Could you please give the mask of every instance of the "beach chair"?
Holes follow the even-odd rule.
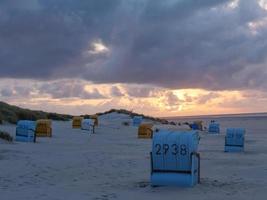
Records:
[[[36,142],[36,133],[35,135],[36,123],[33,121],[25,120],[21,120],[17,122],[16,133],[16,141],[27,142]]]
[[[77,116],[75,117],[73,117],[72,124],[72,128],[79,128],[80,129],[82,124],[82,120],[85,118]]]
[[[141,124],[138,129],[138,138],[145,139],[149,139],[153,137],[153,129],[152,131],[153,124],[149,123],[145,123],[147,124]]]
[[[203,129],[203,122],[201,121],[194,121],[192,125],[191,123],[191,128],[194,130],[198,130],[202,131]]]
[[[220,124],[215,122],[211,122],[209,125],[209,130],[208,128],[209,133],[217,134],[220,133]]]
[[[143,117],[141,116],[134,116],[133,119],[133,126],[139,127],[143,120]]]
[[[200,156],[198,152],[198,147],[199,139],[198,132],[194,130],[188,131],[179,131],[165,130],[161,130],[153,135],[153,143],[151,155],[151,186],[172,186],[187,187],[191,187],[195,185],[200,182]]]
[[[95,125],[93,124],[95,124],[93,119],[83,119],[82,122],[81,129],[84,130],[88,131],[92,133],[94,133],[94,129]]]
[[[42,120],[37,120],[36,125],[36,137],[52,137],[52,121],[48,119],[40,119]]]
[[[94,120],[94,125],[95,127],[99,125],[98,115],[97,117],[97,115],[93,115],[89,118]]]
[[[225,152],[240,152],[244,151],[245,132],[245,129],[241,128],[228,128],[226,132],[225,141]]]

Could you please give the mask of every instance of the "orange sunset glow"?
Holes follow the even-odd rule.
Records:
[[[21,96],[14,87],[13,96],[5,98],[12,104],[21,106],[26,108],[41,109],[52,112],[69,113],[77,115],[88,113],[101,112],[113,108],[121,108],[160,117],[194,115],[225,114],[261,112],[267,109],[267,105],[262,103],[267,102],[263,92],[258,92],[246,90],[242,91],[234,90],[215,91],[200,89],[169,89],[157,87],[123,84],[94,84],[78,80],[65,80],[59,84],[70,83],[68,87],[68,93],[64,98],[56,96],[61,94],[56,94],[43,93],[40,89],[38,85],[44,83],[40,82],[30,83],[29,90],[32,91],[28,94],[30,98]],[[92,99],[88,99],[83,97],[75,97],[76,84],[82,84],[83,92],[96,96]],[[15,81],[11,79],[7,79],[4,81],[15,85],[26,84],[27,80],[22,81]],[[129,89],[135,91],[135,93],[129,93]],[[114,94],[114,87],[118,94]],[[258,97],[256,103],[254,97],[256,96]],[[59,82],[55,82],[51,84],[56,84]]]

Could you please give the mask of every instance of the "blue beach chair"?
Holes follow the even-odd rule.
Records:
[[[209,130],[208,128],[209,133],[217,134],[220,133],[220,124],[216,122],[212,121],[209,125]]]
[[[228,128],[226,133],[225,140],[225,152],[240,152],[244,151],[245,132],[245,129],[241,128]]]
[[[134,116],[133,119],[133,126],[139,127],[141,124],[143,120],[143,117],[141,116]]]
[[[36,133],[35,135],[36,123],[33,121],[25,120],[21,120],[19,121],[18,121],[16,129],[16,141],[29,142],[36,142]]]
[[[191,187],[200,182],[200,157],[198,152],[198,145],[199,139],[197,131],[188,131],[166,130],[162,130],[153,135],[153,145],[151,155],[151,186],[172,186],[187,187]]]

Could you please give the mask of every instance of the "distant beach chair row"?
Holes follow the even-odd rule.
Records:
[[[161,129],[153,128],[153,124],[145,123],[141,124],[138,129],[138,138],[145,139],[153,138],[152,145],[152,152],[150,153],[151,163],[151,186],[168,186],[191,187],[200,182],[200,155],[198,151],[199,138],[199,131],[203,129],[202,121],[197,121],[191,124],[188,124],[190,128],[186,130],[184,127],[178,127],[171,129]],[[224,152],[240,152],[244,151],[245,129],[239,128],[227,128],[226,132]],[[209,124],[208,133],[211,134],[220,134],[220,124],[214,121]]]
[[[52,122],[51,120],[43,119],[41,120],[34,121],[26,120],[22,120],[18,121],[16,129],[16,141],[29,142],[36,142],[36,137],[52,137]]]
[[[132,124],[134,127],[138,127],[138,138],[145,138],[143,139],[153,138],[152,143],[152,150],[150,154],[151,170],[151,186],[168,186],[191,187],[200,182],[200,153],[198,152],[199,138],[200,140],[199,131],[203,130],[202,121],[197,121],[188,126],[180,125],[175,128],[171,127],[167,128],[158,128],[151,123],[142,123],[144,119],[140,116],[134,116],[132,119]],[[48,120],[28,121],[24,120],[17,123],[16,134],[16,141],[35,142],[37,137],[52,137],[52,121]],[[241,128],[227,128],[226,131],[224,152],[240,152],[244,151],[245,133],[245,129]],[[98,116],[93,116],[89,119],[85,119],[82,117],[74,117],[72,121],[72,128],[84,130],[94,131],[94,127],[98,125]],[[220,134],[220,124],[212,120],[207,131],[211,134]]]
[[[36,137],[52,137],[52,121],[48,119],[41,119],[36,121],[26,120],[21,120],[17,122],[16,133],[16,141],[27,142],[36,142]],[[79,128],[83,130],[88,130],[94,133],[94,129],[98,124],[98,119],[97,115],[94,115],[89,118],[91,119],[85,119],[82,117],[74,117],[72,123],[72,127],[75,128]]]
[[[188,131],[176,130],[161,130],[153,135],[151,158],[151,186],[170,186],[191,187],[195,185],[200,182],[200,155],[198,151],[199,138],[198,131],[194,130]],[[228,128],[226,132],[225,141],[225,152],[240,152],[244,151],[245,129],[239,128]]]

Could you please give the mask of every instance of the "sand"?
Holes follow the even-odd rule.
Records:
[[[149,153],[151,149],[151,139],[137,139],[137,127],[121,125],[123,121],[131,121],[127,115],[109,114],[100,118],[100,125],[96,130],[96,134],[89,134],[85,131],[71,129],[71,122],[53,122],[53,138],[37,138],[37,143],[29,143],[15,142],[11,144],[1,141],[0,146],[0,200],[29,200],[33,199],[46,200],[80,200],[97,199],[101,200],[114,199],[181,199],[185,200],[190,199],[206,200],[211,199],[233,199],[237,200],[266,199],[267,193],[267,138],[265,121],[257,121],[257,123],[249,121],[222,121],[222,135],[210,135],[202,132],[199,148],[201,155],[201,183],[193,188],[157,187],[150,187],[150,162]],[[223,153],[225,127],[243,127],[247,128],[245,148],[245,153]],[[0,125],[0,129],[8,131],[15,136],[15,126],[6,124]]]

